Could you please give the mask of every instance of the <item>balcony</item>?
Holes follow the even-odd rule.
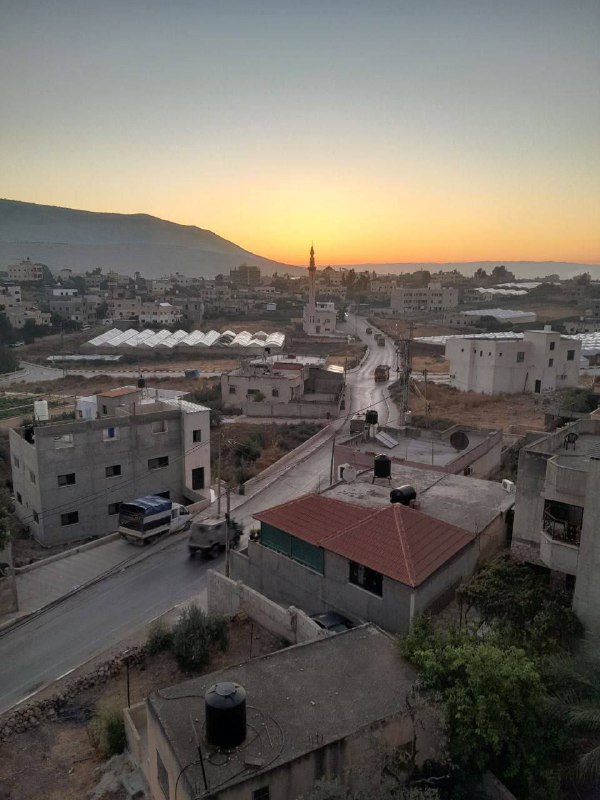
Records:
[[[540,559],[552,570],[576,576],[581,532],[581,525],[557,519],[546,511],[543,518],[543,528],[540,541]]]
[[[588,466],[589,462],[587,458],[580,456],[555,455],[547,461],[544,493],[546,497],[554,499],[567,498],[584,498],[585,494]]]

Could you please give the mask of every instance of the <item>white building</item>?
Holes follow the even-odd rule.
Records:
[[[459,290],[454,286],[444,286],[439,282],[430,282],[427,287],[419,287],[401,286],[393,287],[391,291],[391,309],[403,313],[409,313],[421,311],[441,311],[457,307],[459,302]]]
[[[303,331],[309,335],[316,335],[331,334],[335,333],[337,316],[334,302],[316,302],[316,269],[314,255],[314,247],[311,246],[310,255],[310,260],[308,269],[309,279],[309,290],[308,303],[304,306],[303,321]]]
[[[456,310],[448,312],[443,316],[443,324],[454,327],[474,327],[478,326],[483,318],[492,318],[501,323],[522,324],[528,324],[536,322],[537,316],[535,312],[496,308],[488,309],[476,309],[460,311]]]
[[[547,326],[542,331],[526,331],[522,337],[515,338],[497,337],[493,335],[476,337],[464,336],[451,337],[447,339],[445,354],[450,363],[450,386],[463,391],[472,391],[485,394],[511,394],[527,392],[541,393],[578,385],[581,342],[553,331]]]
[[[43,277],[43,265],[38,263],[34,263],[28,258],[15,265],[9,265],[7,269],[7,273],[9,281],[30,282],[42,281]]]

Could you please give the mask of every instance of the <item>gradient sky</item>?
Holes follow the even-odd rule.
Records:
[[[0,196],[98,211],[145,212],[177,222],[205,227],[265,257],[304,264],[308,245],[314,239],[320,263],[510,260],[600,261],[600,2],[596,0],[292,0],[116,0],[88,1],[0,0]]]

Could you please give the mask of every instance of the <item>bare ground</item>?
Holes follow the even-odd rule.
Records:
[[[124,707],[127,703],[125,674],[120,674],[104,684],[82,692],[74,703],[54,722],[46,722],[31,730],[17,736],[0,746],[0,797],[5,800],[84,800],[100,780],[97,770],[104,762],[90,742],[87,731],[87,721],[98,703]],[[231,622],[228,649],[225,653],[214,652],[207,673],[280,649],[281,643],[267,632],[250,623],[246,618]],[[152,691],[183,681],[189,677],[183,674],[170,654],[165,653],[147,659],[145,668],[130,668],[131,704],[141,701]],[[140,635],[118,645],[114,652],[145,641],[145,629]],[[125,800],[125,793],[121,791],[104,795],[105,800]],[[90,671],[94,664],[89,664],[71,676]],[[51,687],[49,693],[55,692],[59,687],[60,681]],[[109,652],[96,661],[111,657]]]

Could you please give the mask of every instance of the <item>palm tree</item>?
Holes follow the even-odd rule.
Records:
[[[588,650],[569,658],[561,659],[554,664],[551,671],[550,682],[553,688],[547,702],[550,713],[571,731],[581,754],[576,765],[575,776],[578,781],[595,786],[600,785],[600,650]]]

